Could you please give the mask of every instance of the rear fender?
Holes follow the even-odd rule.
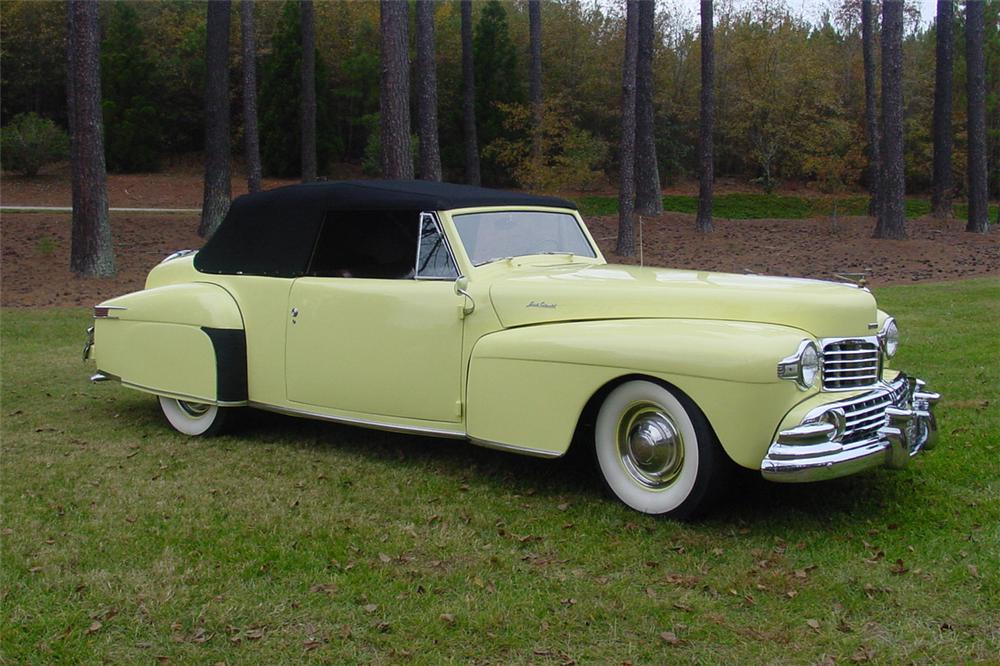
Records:
[[[241,313],[233,297],[222,286],[206,283],[185,283],[154,288],[129,294],[104,302],[98,306],[99,313],[108,315],[95,317],[94,356],[99,372],[121,379],[122,385],[156,394],[219,405],[241,405],[247,402],[247,373],[246,340]]]

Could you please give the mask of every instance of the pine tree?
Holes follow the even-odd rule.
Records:
[[[532,145],[533,154],[537,160],[542,157],[542,138],[540,129],[543,122],[542,67],[541,54],[541,5],[540,0],[528,0],[529,26],[530,71],[529,78],[530,93],[535,129]]]
[[[655,116],[652,66],[653,62],[655,30],[655,0],[639,0],[638,35],[638,53],[636,81],[636,208],[638,212],[648,215],[658,215],[663,212],[661,188],[656,150]]]
[[[229,64],[230,0],[216,0],[207,4],[206,65],[206,90],[205,95],[206,123],[204,188],[201,220],[198,230],[199,235],[206,238],[211,237],[228,212],[231,196],[230,165],[230,145]]]
[[[261,167],[259,141],[257,105],[256,49],[254,27],[254,0],[241,0],[242,75],[245,153],[248,187],[249,192],[258,192],[261,188]]]
[[[866,151],[868,162],[866,172],[866,179],[869,191],[869,215],[877,218],[879,207],[881,170],[878,107],[878,94],[876,78],[875,44],[876,30],[876,15],[872,0],[861,0],[861,16],[865,100],[865,123]]]
[[[902,70],[903,0],[884,0],[882,8],[882,132],[880,206],[878,220],[874,235],[879,238],[906,239],[904,196],[905,192]]]
[[[108,212],[101,104],[98,4],[85,0],[70,0],[67,5],[68,82],[67,88],[71,141],[72,200],[73,205],[70,266],[73,273],[82,277],[109,277],[115,275],[116,270]]]
[[[510,37],[506,12],[499,0],[488,0],[484,5],[475,32],[474,41],[477,131],[480,143],[486,148],[496,139],[502,136],[504,131],[504,113],[498,105],[505,103],[518,103],[523,101],[523,92],[517,68],[517,56],[515,47]],[[492,184],[504,184],[508,180],[502,170],[486,153],[482,162],[484,180]]]
[[[438,133],[438,106],[434,19],[437,0],[416,0],[416,9],[417,107],[417,120],[419,143],[418,170],[420,179],[442,181],[442,172]]]
[[[986,100],[984,41],[984,0],[969,0],[966,4],[966,52],[967,74],[967,120],[968,142],[967,165],[968,183],[968,218],[966,231],[984,233],[989,230],[988,209],[986,119]]]
[[[382,74],[380,90],[381,160],[383,176],[394,179],[413,179],[413,164],[410,137],[408,33],[408,3],[395,0],[380,0]]]
[[[713,5],[712,0],[702,0],[700,5],[701,21],[701,80],[698,154],[699,166],[699,194],[697,218],[697,228],[700,232],[708,233],[713,231],[712,208],[714,177],[714,146],[713,139],[715,106],[714,73],[715,67]]]
[[[622,71],[620,166],[619,205],[619,221],[616,253],[621,256],[633,256],[635,252],[634,216],[636,183],[635,176],[636,100],[636,77],[638,46],[638,0],[628,0],[626,4],[626,29]]]
[[[463,81],[463,136],[465,151],[465,179],[467,184],[479,186],[481,182],[481,171],[476,111],[476,90],[475,57],[473,43],[472,10],[471,0],[460,0],[461,14],[462,71]]]
[[[300,36],[300,9],[298,1],[285,2],[272,38],[270,52],[261,62],[261,81],[259,101],[261,155],[264,173],[279,177],[290,178],[302,175],[301,132],[293,131],[301,124],[301,80],[302,54]],[[326,85],[327,69],[322,57],[316,53],[316,114],[318,127],[329,127],[329,93]],[[322,171],[337,147],[336,136],[331,132],[326,131],[317,134],[317,172]]]
[[[932,212],[936,218],[949,218],[952,213],[952,152],[953,148],[952,127],[953,19],[954,0],[939,0],[937,4],[935,80],[933,122],[933,168],[932,191]]]
[[[302,60],[300,81],[301,91],[301,177],[303,182],[315,181],[317,176],[316,113],[316,60],[314,8],[312,0],[300,0],[300,32]]]

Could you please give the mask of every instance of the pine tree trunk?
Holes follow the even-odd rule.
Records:
[[[874,235],[879,238],[898,239],[906,238],[904,198],[905,193],[902,70],[903,0],[884,0],[882,11],[882,167],[879,216]]]
[[[638,52],[638,0],[628,0],[626,4],[626,31],[622,75],[621,120],[619,210],[619,221],[616,253],[621,256],[635,256],[635,238],[634,227],[636,184],[635,174],[636,120],[636,79]]]
[[[442,171],[439,145],[437,83],[435,52],[435,31],[434,18],[437,0],[416,0],[416,32],[417,84],[417,118],[419,145],[419,175],[422,180],[442,181]]]
[[[70,267],[73,273],[82,277],[110,277],[116,273],[111,231],[108,216],[100,74],[100,41],[99,8],[96,2],[72,0],[68,4],[68,80],[67,84],[69,119],[71,133],[71,160],[73,209],[71,239]]]
[[[408,3],[394,0],[381,0],[380,8],[382,59],[380,99],[381,149],[382,171],[387,179],[413,179],[413,164],[410,140],[408,32]]]
[[[866,150],[868,161],[866,179],[870,193],[869,208],[869,216],[878,217],[880,180],[881,176],[880,146],[875,55],[876,51],[875,38],[876,34],[875,15],[872,0],[862,0],[862,40],[865,93],[865,122]]]
[[[316,180],[317,174],[316,119],[316,106],[315,27],[314,8],[312,0],[300,0],[300,30],[302,50],[301,85],[301,176],[303,182],[311,182]]]
[[[933,157],[932,212],[935,217],[944,219],[952,216],[952,154],[953,150],[952,121],[953,23],[954,0],[938,0],[937,5],[935,81],[933,123]]]
[[[465,152],[466,183],[479,186],[481,182],[481,174],[475,108],[475,81],[472,31],[472,11],[471,0],[461,0],[461,32],[462,54],[463,92],[463,128]]]
[[[201,220],[198,231],[201,236],[209,239],[221,223],[229,208],[231,195],[230,166],[230,145],[229,70],[230,0],[216,0],[207,3],[207,8],[205,121],[206,125],[204,193]]]
[[[985,82],[984,39],[984,0],[969,0],[966,4],[966,36],[968,159],[968,219],[966,230],[970,232],[986,233],[989,229],[988,206]]]
[[[697,228],[700,232],[708,233],[713,231],[712,208],[714,170],[714,144],[713,139],[715,107],[714,74],[715,69],[713,7],[712,0],[701,0],[701,81],[698,153],[699,165],[699,195],[697,219]]]
[[[245,154],[248,188],[250,192],[260,192],[262,180],[259,141],[256,90],[256,51],[254,27],[254,0],[241,0],[241,26],[242,48],[243,98]]]
[[[637,73],[636,92],[637,103],[636,118],[636,208],[641,214],[652,215],[662,215],[662,194],[659,176],[655,140],[655,119],[652,64],[654,51],[655,25],[655,0],[639,0]]]
[[[535,159],[540,160],[542,156],[542,139],[543,105],[542,82],[541,41],[541,19],[540,0],[528,0],[530,52],[530,98],[534,120],[532,148]]]

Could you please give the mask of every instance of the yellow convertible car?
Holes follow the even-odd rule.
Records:
[[[294,185],[237,198],[216,234],[199,250],[173,253],[150,272],[144,289],[96,305],[84,356],[96,359],[95,381],[113,380],[156,396],[169,423],[184,435],[218,434],[233,411],[248,407],[387,430],[459,439],[532,456],[560,457],[574,440],[592,447],[606,485],[622,502],[639,511],[685,519],[716,497],[732,463],[760,471],[769,481],[798,482],[830,479],[880,465],[898,469],[935,441],[937,428],[932,408],[939,397],[920,380],[888,367],[900,340],[896,324],[862,286],[832,282],[607,264],[572,202],[554,198],[429,182],[359,181]]]

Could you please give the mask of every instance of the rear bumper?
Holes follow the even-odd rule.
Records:
[[[856,473],[877,466],[899,469],[906,467],[910,459],[924,449],[933,447],[937,437],[937,423],[932,409],[941,396],[927,390],[923,381],[901,374],[897,378],[862,396],[846,401],[830,403],[810,412],[799,426],[780,431],[761,464],[761,474],[768,480],[780,482],[807,482],[831,479]],[[857,441],[842,442],[846,410],[862,403],[881,399],[881,421],[864,437]],[[877,419],[879,413],[867,411],[866,420]]]

